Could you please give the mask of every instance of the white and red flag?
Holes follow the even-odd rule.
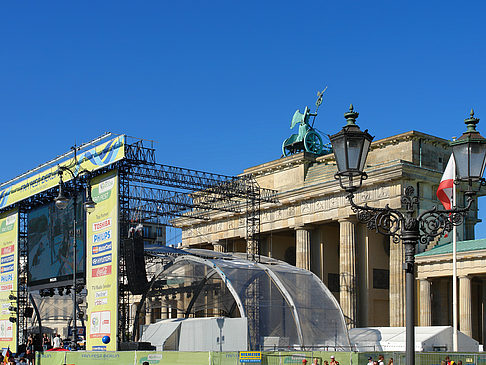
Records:
[[[455,178],[455,163],[452,153],[447,165],[440,182],[437,192],[437,196],[439,200],[443,205],[446,210],[452,209],[453,195],[453,186]]]

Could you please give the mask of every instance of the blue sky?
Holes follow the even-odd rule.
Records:
[[[370,130],[377,139],[411,130],[417,130],[448,139],[465,131],[463,121],[472,106],[479,118],[484,117],[477,128],[486,135],[485,81],[486,31],[483,24],[486,2],[420,1],[398,2],[382,1],[292,1],[145,1],[51,2],[5,2],[0,5],[1,62],[0,107],[2,133],[0,181],[9,179],[68,150],[71,145],[88,141],[108,130],[157,141],[157,156],[161,163],[235,175],[245,168],[281,157],[281,142],[290,135],[290,122],[293,112],[315,102],[316,90],[329,86],[315,126],[326,133],[336,133],[344,123],[343,114],[352,102],[360,113],[359,125]]]

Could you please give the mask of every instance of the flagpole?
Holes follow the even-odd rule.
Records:
[[[453,299],[453,351],[456,352],[458,351],[458,333],[457,306],[457,227],[455,224],[453,227],[453,273],[452,277]],[[456,186],[455,182],[456,178],[456,170],[454,162],[453,177],[453,193],[452,197],[453,201],[453,207],[456,207]]]

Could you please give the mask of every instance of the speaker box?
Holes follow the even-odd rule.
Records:
[[[31,318],[33,315],[33,311],[35,310],[31,307],[26,307],[24,311],[24,316],[27,318]]]
[[[151,343],[147,342],[123,342],[119,343],[119,351],[133,351],[142,350],[153,351],[157,348],[156,347],[151,345]]]
[[[128,287],[131,293],[135,295],[142,294],[148,285],[144,256],[144,248],[143,237],[136,232],[131,238],[129,238],[124,240],[124,248],[127,278],[128,282]]]

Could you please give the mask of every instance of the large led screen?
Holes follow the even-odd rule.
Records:
[[[59,286],[72,283],[73,263],[73,242],[74,220],[74,199],[70,199],[68,206],[64,210],[57,209],[53,202],[28,212],[28,287],[42,287]],[[76,226],[77,238],[76,251],[77,277],[84,277],[85,267],[85,215],[81,193],[77,200]]]

